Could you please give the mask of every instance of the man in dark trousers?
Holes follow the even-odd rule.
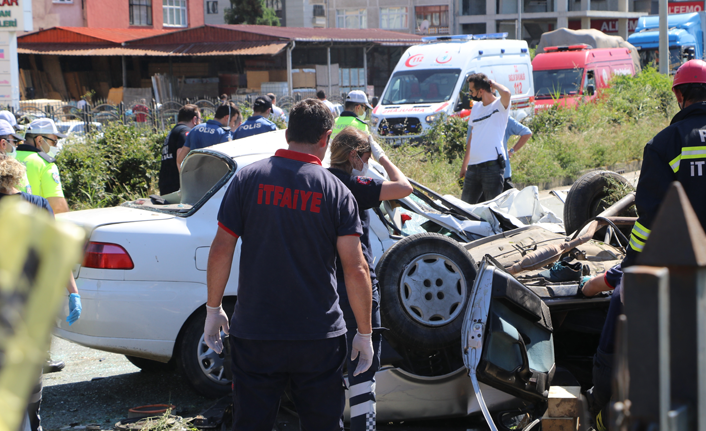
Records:
[[[629,246],[622,264],[589,281],[583,286],[582,291],[586,296],[592,296],[601,291],[615,289],[600,339],[598,350],[594,358],[593,379],[594,387],[588,391],[589,408],[596,417],[596,430],[606,430],[603,408],[609,403],[612,393],[611,382],[617,317],[622,313],[621,293],[622,285],[622,269],[634,265],[650,235],[654,219],[670,185],[675,181],[680,182],[702,226],[706,226],[706,142],[706,62],[699,60],[690,60],[679,68],[674,77],[672,90],[681,109],[673,118],[669,126],[661,131],[645,146],[642,167],[636,190],[635,201],[639,217],[632,230]]]
[[[233,135],[233,140],[238,139],[272,131],[277,130],[276,125],[268,119],[272,112],[273,105],[271,99],[266,96],[261,96],[255,99],[253,106],[253,115],[240,125]]]
[[[346,186],[322,166],[334,120],[327,107],[317,100],[307,99],[296,104],[291,111],[286,137],[290,149],[277,151],[274,156],[249,165],[235,174],[222,202],[218,217],[218,229],[210,250],[207,271],[208,294],[204,338],[208,346],[218,353],[222,351],[221,328],[229,334],[232,356],[234,415],[233,429],[271,431],[274,425],[282,393],[289,383],[303,430],[326,431],[343,429],[342,417],[345,401],[342,369],[346,353],[346,328],[337,293],[336,265],[342,266],[349,300],[358,328],[352,343],[351,357],[358,360],[353,375],[365,372],[371,366],[373,356],[371,314],[372,293],[369,272],[360,241],[362,230],[356,201]],[[243,241],[240,255],[237,300],[231,326],[221,304],[237,243],[241,236]]]
[[[176,191],[180,189],[179,171],[177,164],[177,151],[184,145],[187,135],[191,129],[200,123],[201,119],[201,115],[198,106],[191,104],[186,104],[179,110],[177,118],[178,123],[174,126],[167,136],[162,148],[161,163],[159,182],[160,195],[165,195]]]

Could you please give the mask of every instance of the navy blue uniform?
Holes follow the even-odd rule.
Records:
[[[356,368],[358,360],[351,361],[349,354],[346,359],[350,389],[351,431],[371,431],[375,429],[376,416],[375,411],[375,374],[380,368],[381,332],[374,329],[381,327],[378,284],[374,269],[375,265],[369,239],[370,219],[367,210],[379,206],[383,181],[361,176],[353,176],[339,169],[332,168],[328,169],[350,189],[358,204],[361,223],[363,231],[361,238],[362,249],[370,270],[372,290],[373,295],[371,321],[374,330],[373,341],[374,354],[372,366],[365,372],[353,377],[352,371]],[[347,337],[349,352],[352,347],[352,341],[357,329],[357,325],[348,298],[342,269],[339,265],[337,269],[338,292],[341,299],[341,305],[348,330]]]
[[[237,301],[230,328],[233,357],[234,392],[234,430],[271,430],[276,416],[280,395],[289,381],[304,430],[339,430],[345,400],[342,382],[342,368],[346,353],[344,334],[346,329],[336,290],[336,248],[338,236],[362,235],[356,201],[345,186],[320,165],[316,156],[280,149],[274,157],[254,163],[237,173],[227,191],[218,214],[219,227],[242,239]]]
[[[277,130],[277,128],[275,124],[262,116],[258,115],[251,116],[243,123],[238,128],[233,134],[233,139],[238,139],[259,134]]]
[[[631,233],[630,243],[621,266],[626,267],[633,265],[641,252],[651,232],[653,221],[671,183],[675,181],[680,182],[702,226],[706,225],[706,102],[697,102],[683,109],[674,116],[669,126],[661,131],[645,146],[642,167],[636,191],[635,202],[639,217]],[[611,393],[610,379],[612,374],[612,362],[614,349],[615,329],[618,316],[622,313],[622,304],[619,297],[620,286],[618,284],[622,277],[622,269],[619,273],[613,267],[613,275],[606,274],[605,282],[616,288],[611,299],[608,315],[601,336],[599,347],[594,360],[594,384],[593,395],[600,406],[605,405],[609,401]]]
[[[17,194],[8,194],[0,193],[0,199],[9,196],[19,196],[26,201],[32,204],[48,211],[53,218],[54,214],[53,211],[47,199],[40,196],[34,195],[29,194],[24,192],[20,192]]]
[[[222,126],[221,123],[215,120],[209,120],[205,123],[195,127],[189,132],[183,145],[187,147],[191,150],[201,149],[231,140],[229,131],[225,130]]]

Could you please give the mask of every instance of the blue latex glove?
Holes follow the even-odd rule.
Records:
[[[76,293],[71,293],[69,296],[69,314],[66,319],[70,326],[79,319],[82,309],[81,301],[80,299],[80,295]]]

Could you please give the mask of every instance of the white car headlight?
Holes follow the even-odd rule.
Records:
[[[371,116],[371,121],[370,119],[371,125],[376,128],[380,120],[379,117],[375,116]]]
[[[426,116],[425,121],[430,124],[434,122],[438,117],[436,114],[434,115],[430,115]]]

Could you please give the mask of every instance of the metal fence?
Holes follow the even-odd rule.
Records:
[[[4,108],[14,113],[20,124],[27,124],[37,118],[50,118],[59,123],[72,122],[82,122],[86,131],[90,131],[97,126],[116,121],[120,121],[140,127],[156,129],[166,129],[176,122],[179,110],[186,104],[194,104],[199,107],[203,116],[213,116],[216,110],[221,103],[218,98],[205,98],[197,100],[191,99],[176,99],[166,100],[161,103],[154,101],[144,103],[136,100],[132,102],[115,104],[105,100],[100,100],[91,105],[86,105],[83,109],[79,109],[74,102],[52,101],[39,102],[27,101],[21,101],[19,110],[9,106]],[[284,97],[277,100],[277,105],[287,113],[295,103],[301,100],[316,95],[300,93],[292,97]],[[260,94],[249,94],[230,99],[243,111],[250,111],[255,100]],[[339,97],[333,97],[329,99],[332,103],[343,103],[343,99]]]

